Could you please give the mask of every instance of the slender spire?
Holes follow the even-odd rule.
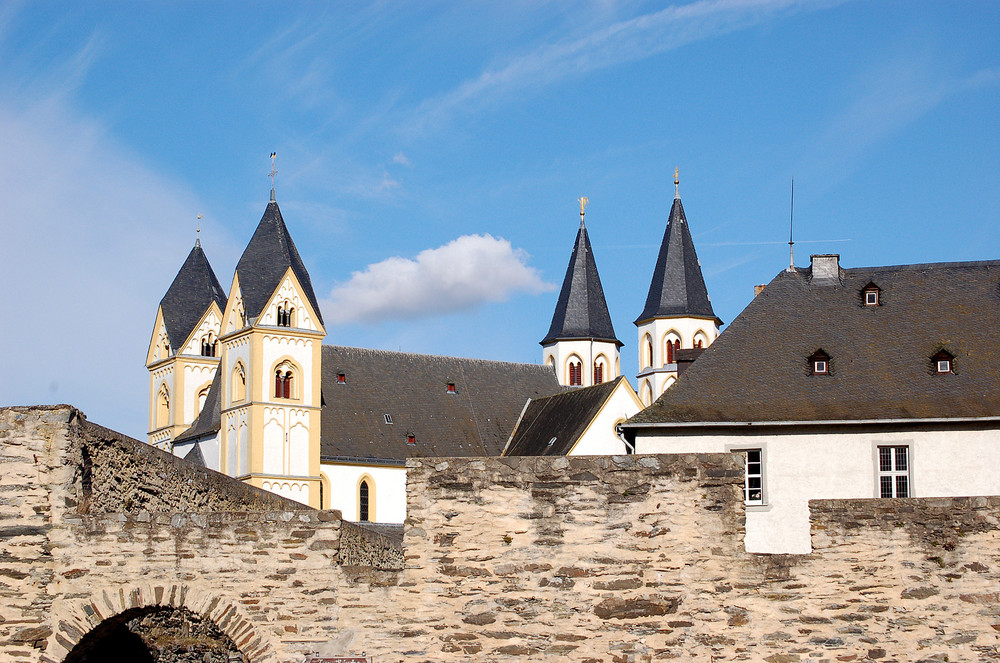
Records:
[[[584,197],[579,199],[581,210],[581,223],[548,333],[540,343],[544,346],[560,340],[577,340],[582,339],[613,342],[622,346],[615,334],[584,220],[585,206],[589,201]]]
[[[270,155],[271,162],[272,160],[271,170],[268,174],[271,180],[270,202],[276,202],[275,191],[275,179],[277,172],[275,165],[276,159],[276,152],[272,152]]]
[[[643,311],[635,321],[637,325],[655,318],[697,316],[717,319],[711,304],[679,193],[672,205]],[[675,187],[679,183],[675,174]]]
[[[184,263],[181,267],[160,303],[169,340],[172,348],[180,348],[213,301],[217,303],[220,309],[225,309],[226,296],[200,245],[200,241],[197,240]]]
[[[680,200],[679,187],[679,168],[675,167],[675,175],[674,179],[675,189],[675,200]]]

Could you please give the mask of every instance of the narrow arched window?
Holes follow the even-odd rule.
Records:
[[[643,367],[647,367],[652,366],[653,358],[653,346],[651,337],[647,334],[644,339],[643,350],[643,362],[642,360]]]
[[[603,383],[604,379],[604,368],[603,364],[599,362],[595,362],[594,369],[594,385]]]
[[[282,398],[286,399],[293,398],[294,391],[293,386],[293,380],[294,372],[289,361],[284,361],[275,368],[274,398]]]
[[[668,339],[666,346],[666,363],[671,364],[675,363],[675,349],[673,343]]]
[[[244,368],[240,362],[234,368],[232,376],[231,397],[231,402],[239,402],[245,400],[246,396],[246,376]]]
[[[362,480],[359,486],[359,521],[364,522],[369,522],[369,486],[367,480]]]
[[[161,428],[169,425],[170,410],[169,393],[165,384],[163,385],[158,393],[156,413],[156,427]]]
[[[582,363],[578,361],[571,361],[569,364],[569,382],[570,386],[578,386],[582,385]]]

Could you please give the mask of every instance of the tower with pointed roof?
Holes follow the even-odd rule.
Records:
[[[320,506],[321,344],[326,334],[320,310],[308,273],[286,227],[272,189],[271,198],[252,238],[237,265],[222,320],[220,401],[219,470],[265,489],[315,507]]]
[[[159,304],[145,364],[150,372],[148,443],[171,452],[172,441],[193,423],[206,400],[209,389],[219,365],[219,337],[222,326],[222,319],[227,300],[223,290],[200,244],[198,239]]]
[[[675,195],[650,285],[644,308],[634,323],[638,327],[639,357],[638,392],[643,403],[648,406],[678,379],[678,357],[707,347],[718,337],[721,321],[714,313],[705,283],[679,193],[679,176],[675,169]]]
[[[543,362],[554,369],[560,384],[568,386],[591,386],[616,379],[620,373],[619,351],[623,344],[615,334],[584,220],[587,198],[580,198],[580,225],[573,250],[548,333],[540,343],[543,348]]]

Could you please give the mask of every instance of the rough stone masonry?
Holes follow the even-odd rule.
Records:
[[[757,555],[743,551],[742,468],[738,456],[725,454],[567,458],[422,459],[411,461],[408,471],[408,513],[403,548],[377,533],[341,523],[339,512],[311,511],[90,424],[70,406],[0,409],[0,661],[63,661],[104,623],[165,607],[182,608],[217,625],[249,661],[301,661],[309,654],[369,654],[377,661],[505,661],[523,659],[590,661],[988,661],[1000,659],[1000,498],[821,501],[811,503],[814,553],[801,556]]]

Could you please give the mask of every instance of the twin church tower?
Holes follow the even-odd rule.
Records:
[[[146,362],[150,374],[148,443],[316,508],[329,502],[333,487],[321,468],[322,386],[343,383],[348,378],[334,367],[322,366],[324,323],[308,273],[284,223],[272,187],[270,201],[238,264],[227,292],[223,290],[198,241],[159,304]],[[710,303],[679,193],[675,195],[644,308],[636,321],[639,339],[639,397],[648,406],[677,379],[682,361],[715,341],[720,323]],[[620,375],[619,348],[624,344],[616,338],[584,220],[586,199],[581,199],[579,231],[548,334],[542,341],[544,363],[552,367],[559,385],[585,387],[612,381]]]
[[[679,178],[675,170],[675,195],[643,310],[634,322],[638,328],[639,356],[638,393],[643,404],[648,406],[676,380],[679,374],[678,366],[686,359],[690,360],[715,340],[722,322],[713,311],[679,193]],[[580,226],[549,331],[542,341],[544,363],[553,367],[561,384],[569,386],[591,386],[612,380],[620,375],[620,349],[623,344],[615,334],[584,220],[587,198],[580,198]]]

